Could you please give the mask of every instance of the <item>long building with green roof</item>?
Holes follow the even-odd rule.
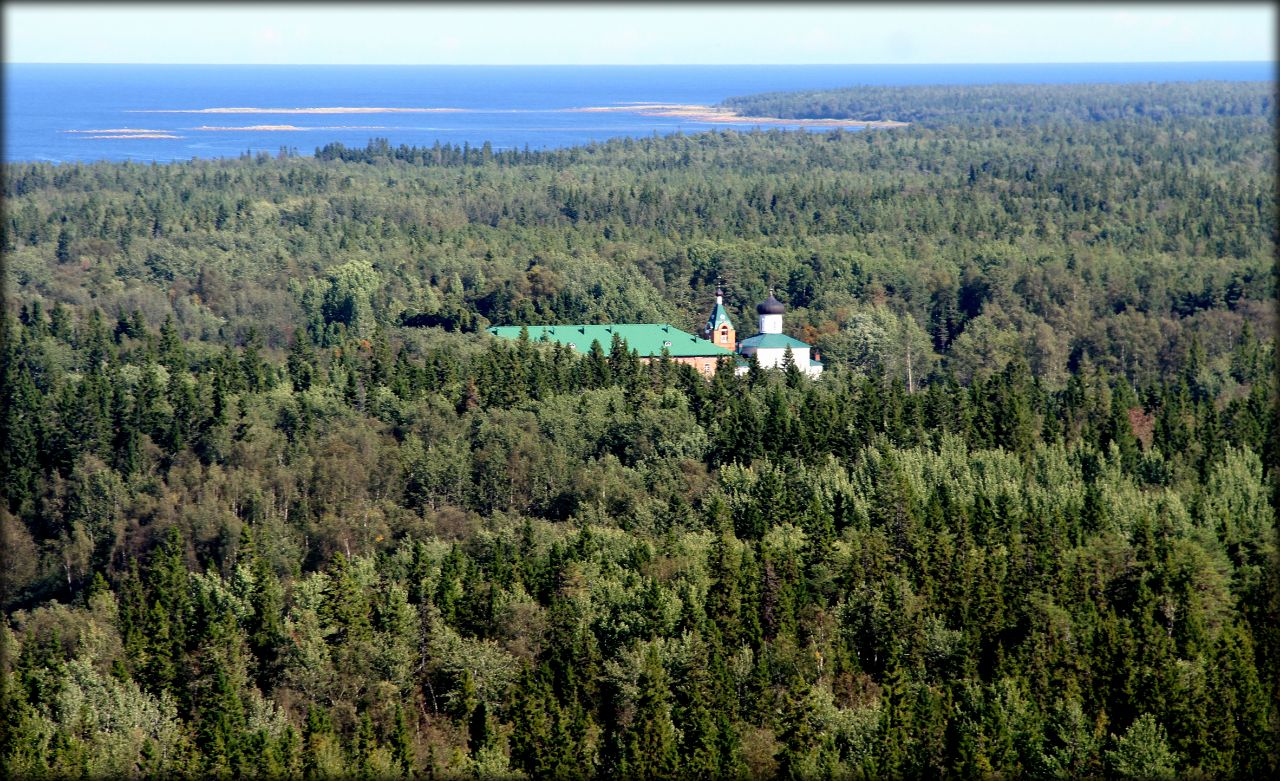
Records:
[[[520,338],[521,331],[526,329],[530,340],[536,342],[556,342],[583,354],[589,353],[592,343],[598,342],[605,356],[610,353],[615,335],[624,341],[628,350],[634,351],[644,361],[660,358],[665,353],[675,362],[689,364],[704,375],[714,374],[720,358],[737,358],[734,352],[676,328],[669,324],[638,324],[495,326],[488,329],[489,333],[499,337],[514,340]]]

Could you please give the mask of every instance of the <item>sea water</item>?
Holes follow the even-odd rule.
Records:
[[[1273,62],[1104,64],[749,66],[294,66],[7,64],[4,69],[4,160],[62,162],[104,160],[165,161],[232,156],[288,148],[305,155],[332,141],[362,147],[372,138],[385,138],[393,145],[492,144],[495,149],[565,147],[622,136],[699,132],[728,125],[687,118],[652,116],[625,108],[634,103],[714,104],[726,98],[759,92],[833,88],[860,85],[1110,82],[1273,79]],[[418,113],[182,113],[208,109],[308,109],[321,107],[459,109]],[[585,112],[572,110],[601,107],[623,110]]]

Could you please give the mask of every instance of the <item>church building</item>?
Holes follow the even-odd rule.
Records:
[[[782,333],[785,307],[770,291],[770,296],[756,307],[758,315],[758,332],[740,342],[735,342],[736,333],[724,307],[722,291],[717,289],[715,306],[705,328],[705,336],[717,345],[733,349],[743,358],[754,356],[762,368],[784,368],[788,350],[796,366],[814,378],[823,372],[823,364],[812,355],[811,345]],[[737,372],[741,374],[747,371],[746,365],[740,362]]]

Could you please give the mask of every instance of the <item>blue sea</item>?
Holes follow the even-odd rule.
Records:
[[[387,138],[393,145],[492,144],[495,149],[564,147],[623,136],[700,132],[725,125],[639,113],[626,107],[638,103],[713,104],[727,97],[767,91],[816,89],[863,85],[1272,80],[1275,64],[1268,62],[1201,63],[956,65],[722,66],[288,66],[11,64],[4,66],[4,161],[168,161],[229,156],[288,148],[307,155],[330,141],[363,147],[371,138]],[[295,111],[320,107],[446,109],[451,111],[313,113]],[[227,108],[256,109],[251,112],[206,111]],[[611,106],[611,111],[573,111]]]

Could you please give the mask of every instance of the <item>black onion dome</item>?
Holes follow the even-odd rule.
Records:
[[[783,303],[776,299],[776,298],[771,292],[769,298],[759,304],[756,308],[759,314],[775,314],[779,315],[784,313],[785,307]]]

